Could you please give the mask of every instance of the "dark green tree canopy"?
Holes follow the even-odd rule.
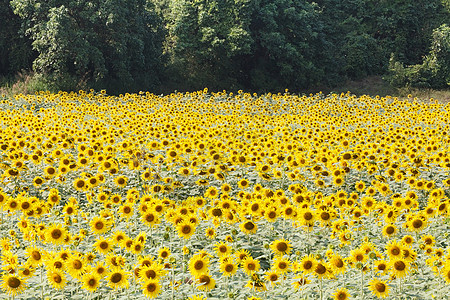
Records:
[[[31,38],[33,47],[39,54],[34,63],[35,70],[51,76],[76,78],[80,83],[87,82],[92,84],[109,82],[126,86],[132,86],[139,81],[139,77],[149,78],[156,86],[158,76],[155,70],[161,54],[160,45],[162,41],[159,31],[159,22],[145,0],[120,0],[88,1],[82,0],[44,1],[14,0],[11,3],[15,13],[22,17],[26,32]]]
[[[75,0],[0,0],[0,13],[4,21],[0,29],[0,76],[12,76],[22,69],[31,68],[58,89],[70,90],[81,88],[106,89],[113,93],[128,91],[151,90],[158,92],[170,92],[174,90],[197,90],[206,87],[215,90],[282,91],[287,88],[294,91],[337,85],[348,79],[358,79],[370,75],[384,75],[399,72],[390,79],[396,85],[416,83],[420,86],[448,86],[447,48],[439,48],[438,41],[444,42],[450,18],[450,0],[131,0],[97,1]]]

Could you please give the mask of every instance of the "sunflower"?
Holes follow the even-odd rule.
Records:
[[[83,276],[81,282],[83,283],[82,288],[92,293],[96,291],[100,285],[100,278],[98,275],[98,274],[90,272],[84,275]]]
[[[47,278],[48,282],[53,288],[58,290],[63,289],[66,285],[66,281],[67,283],[64,273],[60,270],[56,269],[52,269],[54,270],[47,271]]]
[[[26,252],[28,256],[28,263],[34,267],[37,267],[42,265],[43,263],[43,257],[45,254],[45,252],[44,252],[38,248],[34,247],[28,247],[26,250]]]
[[[148,211],[141,215],[141,219],[144,224],[150,227],[154,227],[158,224],[160,223],[160,219],[157,213],[152,210],[153,211]]]
[[[237,266],[234,263],[232,257],[230,258],[232,259],[223,260],[221,261],[220,266],[220,270],[223,274],[223,276],[227,277],[231,276],[235,274],[237,270]]]
[[[208,274],[202,274],[196,279],[196,283],[199,284],[196,288],[202,291],[209,291],[215,288],[215,280]]]
[[[134,241],[131,247],[131,252],[134,254],[140,254],[144,249],[144,243],[140,243],[135,241],[135,243]]]
[[[36,269],[31,265],[31,264],[27,263],[24,265],[19,267],[19,276],[20,276],[26,279],[32,277],[34,274]]]
[[[2,287],[5,292],[10,295],[15,296],[22,293],[26,288],[26,284],[22,277],[17,276],[13,274],[4,274],[2,277]]]
[[[111,224],[109,221],[102,217],[95,217],[90,221],[89,225],[90,224],[91,231],[96,234],[102,234],[108,232],[111,228]]]
[[[279,281],[280,277],[280,273],[276,270],[271,269],[265,273],[265,276],[268,282],[269,282],[273,285],[276,285],[281,282]]]
[[[78,178],[74,180],[73,184],[74,188],[78,191],[87,191],[88,189],[88,184],[85,180],[81,178]]]
[[[65,243],[65,240],[68,234],[66,229],[61,226],[63,225],[57,224],[52,224],[46,229],[45,233],[45,237],[46,241],[57,245]]]
[[[144,265],[140,268],[138,273],[138,277],[144,281],[151,280],[158,280],[162,277],[165,276],[167,271],[162,269],[164,269],[164,265],[160,264],[156,262],[153,262],[148,265]]]
[[[410,263],[406,260],[402,258],[394,258],[396,259],[392,259],[388,264],[389,268],[391,271],[393,275],[395,275],[396,278],[401,278],[406,276],[408,272],[410,267]]]
[[[105,277],[107,274],[107,270],[104,264],[99,262],[94,266],[93,271],[93,272],[99,276],[101,278]]]
[[[184,220],[177,225],[177,229],[179,236],[184,238],[185,239],[189,239],[195,232],[195,227],[193,224],[186,220]]]
[[[419,232],[423,230],[427,225],[427,219],[420,216],[416,216],[410,220],[409,221],[407,224],[408,225],[408,229],[414,232]]]
[[[159,294],[161,291],[161,285],[159,281],[159,280],[148,279],[142,286],[142,290],[143,294],[149,298],[156,298]]]
[[[133,205],[129,204],[124,204],[119,208],[119,212],[122,217],[128,219],[133,215],[134,209],[133,210]]]
[[[375,272],[379,272],[383,274],[387,271],[388,267],[388,262],[384,260],[378,260],[374,262],[375,266],[374,267]]]
[[[213,227],[209,227],[205,229],[205,236],[209,239],[214,239],[216,235],[216,232],[214,228]]]
[[[334,274],[344,273],[347,266],[347,265],[346,261],[339,255],[337,254],[330,256],[329,264]]]
[[[248,250],[244,249],[237,250],[234,254],[236,258],[238,263],[242,263],[246,258],[251,257],[250,252]]]
[[[112,250],[113,246],[110,240],[106,238],[100,237],[99,237],[94,244],[95,250],[97,252],[104,254],[106,254]]]
[[[51,178],[57,175],[57,170],[52,166],[47,166],[44,170],[44,174],[46,175],[45,177]]]
[[[260,264],[258,260],[256,260],[251,257],[248,257],[240,263],[243,269],[246,274],[250,275],[255,272],[258,272],[260,268]]]
[[[217,254],[219,258],[228,256],[230,255],[232,250],[231,246],[230,246],[225,242],[219,242],[218,244],[217,242],[214,248],[215,249]]]
[[[374,279],[369,282],[369,288],[372,292],[373,294],[379,298],[385,298],[388,296],[389,292],[389,287],[386,283],[386,281],[382,281],[378,279]]]
[[[355,188],[359,193],[360,191],[360,193],[364,191],[365,187],[365,183],[363,181],[359,181],[355,183]]]
[[[318,263],[314,256],[311,254],[307,256],[306,256],[301,259],[299,267],[302,272],[306,274],[314,272],[315,269]]]
[[[209,187],[205,192],[204,197],[212,199],[216,199],[218,196],[219,195],[218,190],[214,187]]]
[[[312,274],[313,274],[317,276],[317,278],[329,278],[333,276],[332,270],[329,265],[329,264],[322,261],[319,262],[318,261],[316,265]]]
[[[199,254],[195,254],[189,261],[189,270],[191,274],[195,277],[198,277],[203,274],[208,273],[209,261],[209,260],[208,256],[203,256]]]
[[[442,268],[441,272],[440,272],[447,284],[450,283],[450,262],[447,261],[447,262],[444,267],[445,268]]]
[[[303,208],[305,209],[301,209],[297,214],[297,219],[300,223],[300,224],[304,226],[308,226],[314,224],[315,219],[316,217],[316,215],[314,211],[308,208]]]
[[[386,224],[388,225],[385,225],[382,231],[383,236],[387,237],[391,237],[395,235],[398,231],[397,227],[395,225],[391,224]]]
[[[8,211],[13,212],[19,209],[19,201],[15,198],[11,197],[6,199],[9,199],[7,200],[5,206]]]
[[[85,273],[86,269],[86,263],[84,259],[80,256],[75,254],[70,256],[65,264],[65,267],[68,273],[73,277],[79,279],[81,279],[82,275]]]
[[[289,241],[282,239],[278,240],[276,240],[269,246],[276,255],[281,255],[288,254],[291,252],[292,248]]]
[[[122,188],[126,186],[127,182],[127,178],[124,176],[117,176],[114,181],[116,186],[120,188]]]
[[[277,255],[273,261],[273,268],[278,272],[281,274],[287,273],[290,269],[291,265],[291,262],[287,259]]]
[[[240,224],[240,230],[246,234],[255,234],[257,230],[258,226],[253,221],[249,220],[246,221]]]
[[[248,188],[249,186],[249,181],[245,179],[242,179],[238,181],[238,187],[243,190],[244,189]]]
[[[123,288],[127,288],[129,284],[128,279],[128,273],[119,268],[115,268],[109,272],[106,278],[107,278],[108,286],[114,289]]]
[[[64,205],[62,212],[68,216],[76,215],[78,214],[78,210],[76,205],[72,203],[68,202]]]
[[[171,252],[168,248],[164,247],[163,247],[161,248],[160,248],[158,252],[158,256],[162,259],[166,259],[170,257],[171,253]]]
[[[402,249],[403,249],[403,245],[399,242],[397,241],[391,240],[386,246],[387,253],[390,258],[401,258],[403,254]]]
[[[347,289],[343,288],[336,290],[334,294],[334,300],[347,300],[351,298],[351,296],[348,291]]]

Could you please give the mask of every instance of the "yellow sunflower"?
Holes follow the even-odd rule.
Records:
[[[270,247],[275,254],[278,255],[283,255],[288,254],[290,253],[292,248],[289,241],[282,239],[278,240],[275,240],[270,246]]]
[[[66,286],[66,282],[67,282],[64,274],[61,270],[55,269],[54,269],[47,272],[47,278],[48,282],[53,288],[58,290],[62,289]]]
[[[15,296],[22,293],[26,288],[27,287],[25,282],[23,278],[15,275],[13,274],[4,274],[2,277],[2,289],[8,294],[14,297]]]
[[[374,279],[369,282],[369,288],[376,297],[381,298],[385,298],[388,296],[389,292],[389,287],[386,282],[378,279]]]
[[[108,286],[114,289],[123,288],[127,288],[129,284],[128,279],[128,273],[119,268],[115,268],[109,272],[106,278]]]
[[[157,280],[150,279],[143,283],[142,285],[142,290],[143,294],[149,298],[156,298],[159,294],[161,291],[161,285],[159,281]]]

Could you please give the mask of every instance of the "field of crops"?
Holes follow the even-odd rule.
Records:
[[[385,98],[342,94],[300,96],[288,94],[211,93],[206,90],[192,93],[179,93],[162,96],[145,93],[110,96],[103,92],[48,93],[0,99],[0,272],[0,299],[340,299],[448,299],[450,278],[450,105],[431,100]]]

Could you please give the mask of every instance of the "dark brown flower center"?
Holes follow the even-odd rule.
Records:
[[[8,286],[13,289],[15,289],[19,287],[21,283],[21,282],[18,278],[14,277],[10,277],[7,282]]]
[[[112,283],[117,283],[121,281],[122,279],[122,274],[118,273],[114,273],[111,277],[110,279]]]
[[[386,288],[386,285],[383,283],[376,283],[375,288],[377,291],[377,292],[381,293],[385,292]]]

